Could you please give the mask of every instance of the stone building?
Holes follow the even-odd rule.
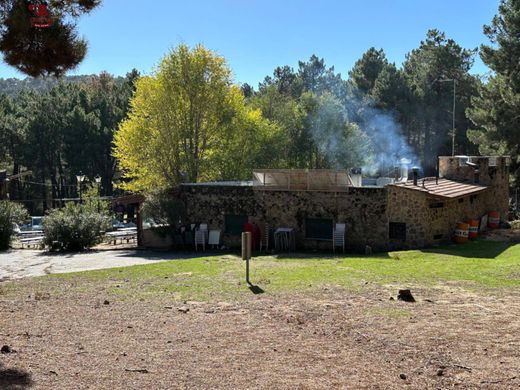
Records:
[[[197,223],[207,223],[210,229],[221,229],[223,245],[239,246],[242,227],[248,220],[270,228],[287,227],[294,228],[297,248],[314,249],[331,249],[332,229],[335,223],[346,223],[346,249],[357,251],[364,250],[367,245],[378,251],[405,248],[419,248],[450,240],[453,234],[456,223],[470,219],[479,219],[490,211],[498,211],[506,217],[509,203],[509,157],[456,157],[439,157],[439,177],[427,178],[383,178],[367,185],[347,171],[309,170],[270,170],[256,171],[254,181],[182,184],[179,197],[185,202],[188,222]]]

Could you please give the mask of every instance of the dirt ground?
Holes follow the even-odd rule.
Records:
[[[237,302],[173,302],[160,297],[120,300],[117,295],[109,295],[103,285],[86,286],[84,292],[65,281],[54,291],[42,293],[33,283],[14,289],[4,288],[0,295],[0,344],[10,346],[15,351],[0,354],[0,389],[212,389],[441,389],[450,388],[473,389],[508,389],[520,387],[520,301],[517,292],[482,291],[471,293],[454,286],[412,290],[418,302],[408,303],[388,299],[396,296],[398,286],[366,286],[354,292],[331,288],[285,295],[249,294]]]

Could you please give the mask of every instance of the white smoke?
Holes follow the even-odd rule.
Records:
[[[330,166],[337,168],[343,168],[362,167],[364,175],[375,176],[393,176],[394,167],[399,165],[406,161],[408,166],[420,166],[420,162],[413,148],[409,145],[395,116],[391,113],[376,107],[372,100],[366,97],[362,98],[350,97],[346,102],[342,103],[328,91],[317,97],[315,110],[308,116],[312,138],[320,153],[325,156]],[[359,92],[353,96],[362,96]]]
[[[420,161],[413,148],[409,145],[400,125],[393,113],[385,111],[376,107],[372,100],[366,99],[360,100],[349,100],[347,103],[348,110],[354,118],[352,118],[369,138],[370,142],[369,149],[365,152],[371,156],[366,163],[362,166],[364,173],[370,175],[392,175],[393,168],[399,165],[402,161],[409,160],[410,166],[420,166]]]

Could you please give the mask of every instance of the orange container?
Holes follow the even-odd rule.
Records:
[[[469,229],[469,235],[468,235],[470,239],[474,239],[478,237],[479,227],[480,221],[477,219],[471,219],[468,221]]]
[[[461,243],[459,244],[465,243],[468,241],[469,231],[469,225],[470,224],[458,222],[460,223],[457,223],[454,236],[454,241],[457,243]]]
[[[488,214],[488,227],[493,229],[497,229],[499,227],[500,219],[500,212],[498,211],[490,211]]]

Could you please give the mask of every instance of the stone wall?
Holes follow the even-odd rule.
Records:
[[[383,248],[381,237],[387,237],[387,222],[386,213],[387,203],[386,188],[349,188],[347,192],[291,191],[255,191],[255,197],[262,206],[262,214],[258,215],[273,227],[292,227],[296,229],[296,238],[299,246],[312,249],[331,248],[332,243],[305,239],[305,218],[320,218],[331,219],[336,223],[346,223],[346,247],[352,250],[364,250],[365,246],[369,245],[378,250]]]
[[[283,227],[291,227],[295,229],[297,246],[301,248],[314,249],[331,249],[333,244],[329,241],[310,240],[305,238],[305,218],[322,218],[331,219],[336,223],[347,223],[347,248],[355,250],[363,250],[367,244],[378,250],[382,250],[388,234],[386,213],[387,203],[386,188],[351,188],[346,192],[294,191],[279,191],[255,190],[251,187],[239,186],[204,186],[199,184],[194,186],[184,185],[182,189],[183,198],[186,203],[189,222],[204,222],[209,224],[210,229],[220,229],[223,233],[223,241],[226,246],[239,246],[240,236],[225,234],[225,214],[246,215],[261,226],[265,224],[272,228]]]
[[[489,211],[498,210],[505,217],[508,207],[509,172],[506,158],[497,158],[497,166],[489,166],[489,159],[484,157],[472,158],[479,166],[479,183],[488,186],[487,191],[451,200],[430,199],[426,193],[399,186],[388,186],[383,188],[353,187],[344,192],[304,191],[276,191],[256,189],[252,186],[203,184],[181,186],[181,197],[185,201],[189,223],[208,223],[211,229],[221,229],[223,244],[233,247],[240,246],[240,236],[225,233],[225,215],[245,215],[262,227],[266,223],[270,228],[291,227],[295,229],[298,248],[315,249],[331,249],[332,242],[305,239],[305,218],[321,218],[330,219],[337,223],[346,223],[347,228],[346,241],[348,250],[363,251],[367,244],[375,250],[410,248],[419,248],[451,240],[457,222],[466,221],[471,218],[479,218]],[[459,163],[459,159],[452,157],[440,157],[439,162],[441,176],[458,181],[475,182],[475,168]],[[391,222],[406,223],[406,240],[389,238],[389,226]]]
[[[491,189],[474,195],[470,195],[450,200],[438,200],[428,198],[425,193],[396,186],[388,186],[389,195],[388,221],[406,223],[406,241],[394,240],[389,240],[389,249],[408,248],[419,248],[433,245],[451,240],[457,223],[467,221],[471,219],[478,219],[488,212],[495,209],[494,193]]]
[[[174,243],[172,237],[159,234],[155,229],[146,228],[142,230],[142,236],[140,246],[145,248],[162,249],[170,249]]]
[[[490,157],[476,156],[470,156],[471,162],[478,164],[478,184],[484,185],[489,187],[488,193],[484,197],[485,208],[489,211],[499,211],[503,219],[507,219],[509,204],[509,157],[491,157],[491,159],[496,160],[496,166],[490,166]],[[449,179],[474,183],[475,181],[475,170],[474,168],[461,163],[460,157],[442,156],[439,159],[439,173],[441,177],[445,177]]]
[[[256,216],[261,208],[261,205],[257,203],[252,186],[206,186],[198,184],[193,186],[185,185],[181,186],[181,196],[185,203],[187,212],[187,220],[191,223],[207,223],[210,229],[217,229],[221,230],[221,240],[226,246],[235,247],[240,246],[240,236],[227,234],[225,232],[225,215],[239,215]]]

